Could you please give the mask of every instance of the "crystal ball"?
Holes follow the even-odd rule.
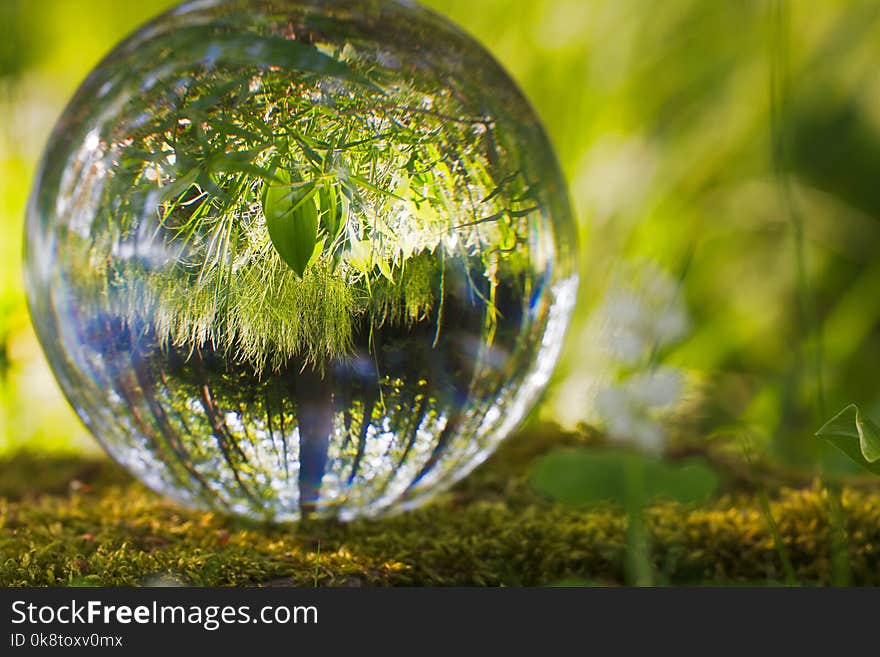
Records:
[[[541,122],[517,86],[482,46],[439,15],[404,0],[204,0],[179,6],[149,23],[122,42],[92,71],[63,112],[46,148],[26,214],[26,279],[31,316],[49,362],[72,407],[109,454],[148,486],[188,506],[279,522],[311,517],[349,519],[413,507],[453,484],[484,460],[527,414],[549,380],[577,293],[576,233],[563,176]]]

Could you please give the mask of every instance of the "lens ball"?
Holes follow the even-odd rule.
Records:
[[[564,180],[542,125],[516,85],[481,46],[446,20],[410,2],[359,0],[220,1],[187,3],[155,19],[121,43],[87,78],[64,112],[48,144],[29,205],[26,228],[26,276],[32,319],[52,368],[81,419],[111,455],[147,485],[187,505],[273,521],[370,516],[417,505],[472,471],[517,426],[545,387],[558,355],[577,289],[575,231]]]

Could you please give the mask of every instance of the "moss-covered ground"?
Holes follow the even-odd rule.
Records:
[[[381,520],[341,524],[322,522],[270,527],[213,514],[185,510],[142,487],[107,459],[77,456],[49,456],[23,452],[0,459],[0,585],[136,585],[140,584],[361,586],[412,585],[540,585],[576,580],[611,585],[625,582],[627,516],[612,506],[579,511],[541,499],[528,483],[534,460],[555,447],[590,442],[590,438],[539,425],[508,443],[469,478],[427,508]],[[721,475],[725,493],[700,507],[656,503],[646,514],[656,583],[663,584],[774,584],[795,581],[799,584],[828,584],[843,577],[855,585],[880,584],[880,492],[870,479],[846,479],[841,491],[845,560],[832,559],[834,539],[828,495],[815,479],[778,470],[759,462],[747,465],[734,454],[710,450],[704,453]],[[793,572],[786,572],[758,491],[767,491],[770,512]]]

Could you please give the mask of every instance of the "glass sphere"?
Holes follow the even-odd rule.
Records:
[[[152,488],[188,505],[281,522],[312,516],[348,519],[409,507],[446,488],[478,465],[522,419],[549,380],[571,312],[577,287],[575,231],[563,176],[539,120],[515,84],[484,49],[446,20],[410,2],[362,0],[194,1],[162,15],[125,40],[89,75],[64,112],[47,147],[29,205],[26,229],[26,277],[32,318],[49,361],[72,406],[110,455]]]

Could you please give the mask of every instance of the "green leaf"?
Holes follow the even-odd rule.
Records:
[[[386,190],[381,189],[362,177],[350,174],[349,177],[350,180],[366,189],[375,193],[402,201],[407,201],[404,198]]]
[[[702,501],[712,496],[719,487],[719,477],[711,467],[700,459],[692,459],[679,464],[666,462],[659,458],[642,455],[634,452],[614,449],[559,449],[538,461],[533,473],[532,484],[539,493],[555,501],[579,507],[591,506],[608,502],[626,506],[643,503],[655,498],[687,503]],[[634,481],[634,474],[638,475],[638,481]]]
[[[249,150],[244,151],[221,153],[214,153],[208,157],[206,163],[210,172],[243,173],[266,179],[272,178],[270,172],[263,169],[254,163],[258,155],[270,145],[264,145],[264,146]]]
[[[235,35],[225,43],[227,47],[221,58],[226,62],[235,65],[252,65],[254,61],[266,66],[276,66],[296,71],[305,71],[347,79],[375,86],[362,76],[358,75],[345,63],[321,52],[314,46],[298,40],[291,40],[278,37],[270,37],[254,34]]]
[[[161,188],[160,197],[161,202],[177,200],[194,185],[202,174],[201,170],[196,167],[191,169],[184,174],[178,177],[171,183]]]
[[[511,226],[507,222],[506,216],[499,220],[498,225],[500,236],[499,246],[502,250],[507,251],[513,250],[516,246],[517,242],[517,237],[515,232]]]
[[[325,244],[327,240],[326,236],[316,241],[313,251],[308,263],[308,266],[315,264],[323,252]]]
[[[282,169],[275,172],[274,182],[265,185],[263,197],[263,209],[271,242],[281,258],[301,278],[315,252],[318,232],[318,210],[314,200],[316,189],[315,183],[304,184],[294,179],[288,171]]]
[[[391,282],[394,283],[393,275],[390,264],[383,258],[377,258],[377,264],[381,274],[387,279]]]
[[[295,139],[306,158],[310,162],[319,168],[323,163],[324,159],[316,150],[316,145],[313,140],[309,139],[306,135],[295,134]]]
[[[831,419],[816,432],[816,436],[826,440],[842,451],[854,461],[871,472],[880,475],[880,427],[869,418],[863,416],[858,406],[852,403]]]
[[[511,182],[519,175],[519,171],[515,171],[504,178],[490,194],[481,200],[481,203],[486,203],[493,199],[501,193],[502,193],[505,187]]]
[[[362,274],[367,275],[372,268],[373,258],[373,254],[369,240],[350,239],[349,252],[348,260],[349,264]]]
[[[235,79],[212,88],[207,93],[193,98],[182,112],[180,116],[186,116],[192,119],[193,117],[189,115],[190,111],[202,116],[207,112],[213,109],[222,102],[234,91],[240,91],[248,84],[247,80],[243,81],[239,79]]]
[[[319,192],[319,200],[321,223],[331,240],[336,238],[345,226],[345,221],[344,210],[342,202],[342,196],[335,182],[326,182],[321,188]]]
[[[196,47],[202,46],[201,62],[228,67],[248,69],[274,66],[297,72],[331,76],[367,86],[379,93],[385,92],[371,80],[353,70],[344,62],[321,52],[318,48],[303,41],[252,33],[241,33],[236,26],[222,27],[212,25],[181,28],[173,32],[171,51],[189,51]]]

